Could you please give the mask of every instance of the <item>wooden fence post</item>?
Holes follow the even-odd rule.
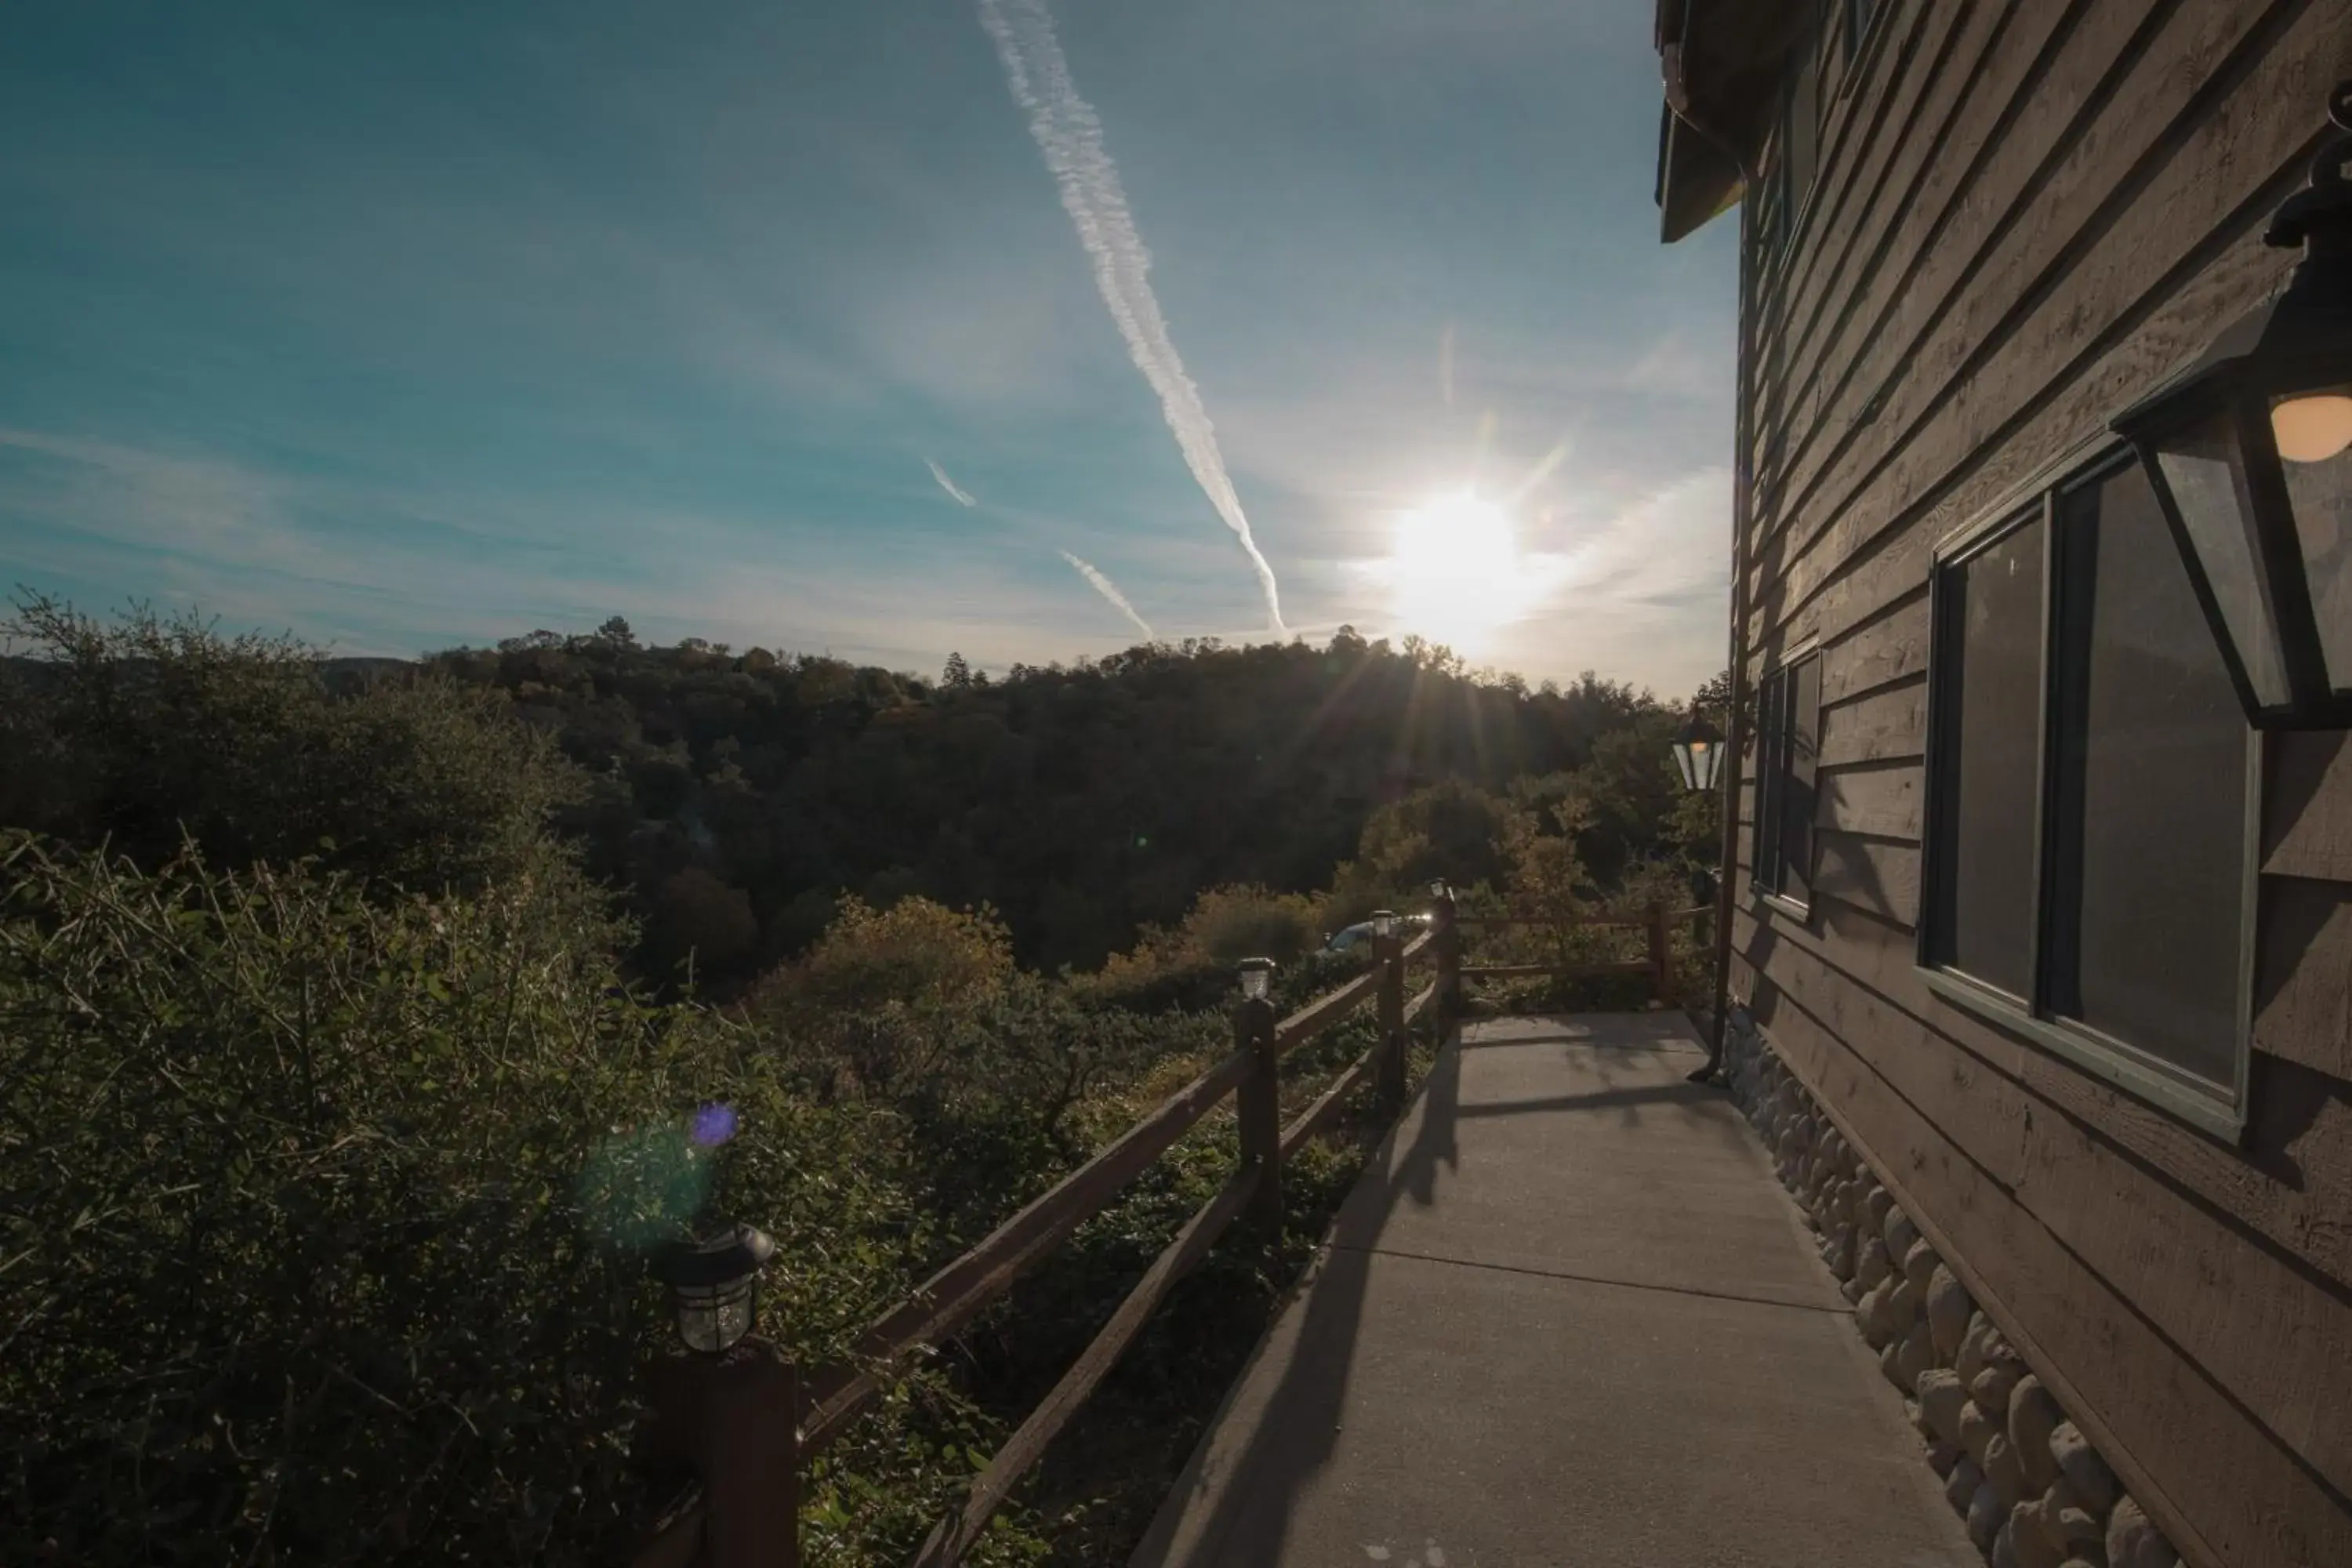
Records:
[[[1442,881],[1433,886],[1433,929],[1436,967],[1436,1005],[1440,1011],[1439,1031],[1442,1040],[1444,1028],[1462,1016],[1462,946],[1454,898],[1450,887]]]
[[[798,1428],[801,1407],[798,1371],[759,1341],[747,1341],[721,1357],[673,1357],[648,1370],[648,1419],[641,1443],[648,1459],[689,1465],[702,1483],[698,1531],[670,1531],[631,1557],[632,1568],[661,1568],[690,1559],[701,1568],[799,1568],[800,1459]]]
[[[797,1436],[800,1400],[796,1370],[762,1348],[715,1387],[710,1415],[711,1447],[704,1458],[703,1477],[709,1510],[706,1543],[711,1568],[799,1568],[800,1468]]]
[[[1661,1006],[1671,1005],[1674,995],[1670,930],[1667,909],[1662,901],[1654,901],[1649,907],[1647,921],[1651,961],[1654,973],[1654,979],[1656,999]]]
[[[1283,1213],[1281,1188],[1281,1133],[1276,1015],[1270,999],[1249,994],[1252,973],[1270,976],[1271,961],[1254,959],[1244,962],[1244,994],[1234,1014],[1234,1048],[1251,1058],[1251,1069],[1235,1090],[1243,1160],[1257,1168],[1258,1175],[1249,1211],[1270,1236],[1278,1237]]]
[[[1377,999],[1378,1067],[1376,1080],[1378,1098],[1385,1111],[1392,1111],[1402,1104],[1406,1079],[1406,1041],[1403,1014],[1405,995],[1402,938],[1392,930],[1386,935],[1374,934],[1374,950],[1381,973]],[[1393,928],[1394,916],[1385,910],[1375,916],[1376,921],[1385,916]]]

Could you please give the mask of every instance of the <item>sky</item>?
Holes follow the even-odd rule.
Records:
[[[138,599],[361,653],[403,655],[625,616],[648,641],[691,636],[935,672],[951,649],[983,668],[1104,655],[1143,638],[1433,635],[1481,665],[1541,680],[1591,670],[1679,696],[1724,663],[1736,272],[1731,223],[1661,247],[1652,195],[1660,94],[1648,5],[1629,0],[769,0],[763,4],[131,4],[19,0],[0,73],[0,580],[100,614]]]

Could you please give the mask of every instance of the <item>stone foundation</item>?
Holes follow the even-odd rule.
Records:
[[[2037,1376],[1975,1304],[1969,1294],[1762,1036],[1744,1008],[1733,1007],[1727,1021],[1724,1069],[1738,1100],[1770,1151],[1782,1181],[1796,1196],[1885,1376],[1899,1389],[1948,1500],[1992,1568],[2179,1568],[2179,1557]]]

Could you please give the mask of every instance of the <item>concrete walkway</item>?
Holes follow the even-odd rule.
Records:
[[[1471,1024],[1371,1163],[1336,1221],[1330,1243],[1256,1352],[1134,1557],[1132,1568],[1979,1568],[1922,1451],[1759,1142],[1724,1093],[1683,1082],[1704,1056],[1678,1015],[1612,1015]]]

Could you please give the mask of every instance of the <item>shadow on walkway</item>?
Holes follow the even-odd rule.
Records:
[[[1752,1132],[1723,1093],[1682,1080],[1703,1052],[1677,1016],[1473,1020],[1439,1058],[1414,1104],[1371,1158],[1313,1263],[1276,1318],[1132,1559],[1129,1568],[1487,1568],[1552,1563],[1584,1568],[1973,1566],[1977,1562],[1903,1417]]]
[[[1327,1241],[1236,1385],[1247,1386],[1278,1341],[1297,1347],[1264,1400],[1280,1420],[1258,1420],[1241,1450],[1210,1474],[1201,1463],[1236,1405],[1231,1395],[1202,1440],[1202,1451],[1177,1482],[1176,1495],[1191,1491],[1206,1511],[1184,1529],[1181,1555],[1165,1554],[1179,1544],[1161,1527],[1178,1524],[1166,1506],[1131,1563],[1198,1567],[1278,1561],[1288,1522],[1287,1502],[1331,1458],[1348,1389],[1372,1253]],[[1457,1040],[1440,1052],[1409,1114],[1377,1148],[1333,1226],[1378,1223],[1401,1204],[1434,1205],[1439,1170],[1459,1167],[1458,1126],[1462,1044]],[[1248,1556],[1230,1555],[1228,1549],[1246,1517]]]

